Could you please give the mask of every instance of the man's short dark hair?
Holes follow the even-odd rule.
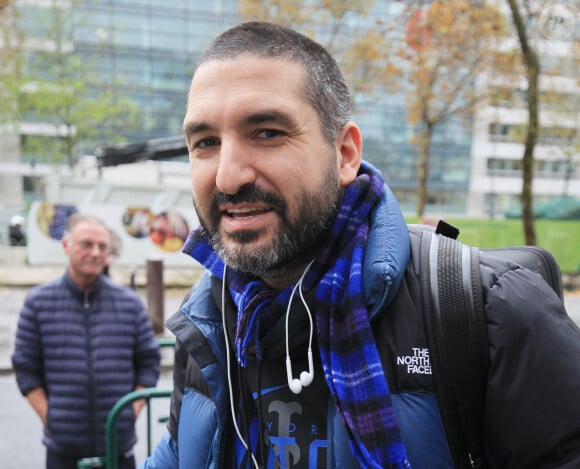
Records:
[[[245,54],[263,58],[278,58],[302,63],[306,71],[305,96],[308,101],[315,109],[319,117],[322,131],[330,144],[334,144],[337,135],[351,118],[350,93],[344,77],[336,61],[324,47],[301,33],[286,27],[266,22],[246,22],[229,29],[214,39],[198,60],[197,67],[208,61],[233,59]]]

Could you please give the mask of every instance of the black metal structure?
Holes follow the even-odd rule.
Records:
[[[186,157],[188,153],[185,139],[183,135],[169,137],[152,139],[142,143],[132,143],[105,147],[101,147],[96,150],[97,164],[99,168],[128,164],[149,160],[163,160],[174,159],[178,157]]]

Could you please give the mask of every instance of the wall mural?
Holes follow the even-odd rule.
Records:
[[[61,243],[68,217],[77,212],[88,213],[99,217],[107,224],[118,244],[119,251],[116,263],[143,265],[147,259],[161,259],[168,265],[186,265],[194,261],[181,252],[189,231],[198,226],[199,222],[192,207],[176,207],[169,209],[157,210],[143,206],[53,204],[44,202],[35,202],[31,205],[28,215],[28,259],[30,264],[58,264],[68,262],[62,250]]]

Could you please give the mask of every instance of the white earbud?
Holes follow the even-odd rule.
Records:
[[[286,367],[288,384],[289,388],[293,393],[298,394],[302,391],[303,387],[309,386],[313,381],[314,376],[313,361],[313,357],[311,348],[308,349],[308,360],[309,370],[300,372],[300,379],[296,378],[293,378],[291,359],[289,355],[286,358]]]
[[[307,371],[302,371],[300,375],[300,381],[303,386],[309,386],[312,382],[314,377],[313,360],[312,350],[309,346],[308,353],[308,360],[309,370]]]
[[[301,392],[303,387],[299,379],[293,378],[291,360],[288,355],[286,358],[286,364],[287,376],[288,384],[289,388],[293,393],[298,394]]]
[[[312,351],[313,323],[311,312],[303,296],[302,289],[302,282],[311,265],[315,261],[311,261],[292,291],[288,303],[286,314],[286,322],[285,326],[286,340],[286,367],[288,386],[293,393],[298,394],[302,391],[303,387],[307,387],[313,382],[314,376],[313,356]],[[300,378],[293,378],[292,365],[289,351],[288,330],[288,321],[291,305],[296,289],[299,289],[300,297],[308,315],[310,325],[309,342],[307,356],[308,354],[308,371],[305,370],[300,373]]]

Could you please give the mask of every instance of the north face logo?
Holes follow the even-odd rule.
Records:
[[[408,374],[432,374],[429,355],[429,348],[412,348],[412,355],[401,356],[397,356],[397,366],[405,366]]]

